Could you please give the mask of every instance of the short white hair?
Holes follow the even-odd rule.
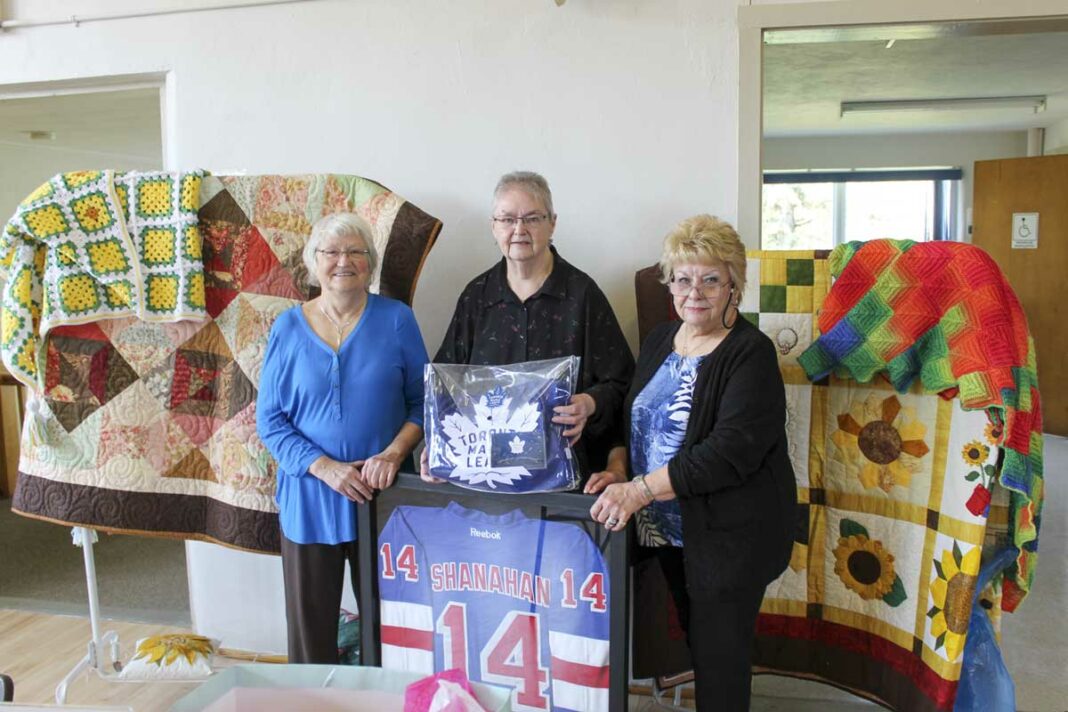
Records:
[[[308,240],[304,247],[302,257],[308,272],[308,281],[315,286],[320,286],[315,274],[316,264],[316,253],[325,238],[356,235],[362,238],[368,251],[367,258],[370,272],[373,276],[378,263],[378,258],[374,242],[373,229],[367,221],[356,213],[348,212],[328,214],[319,219],[313,226]]]
[[[504,175],[500,178],[495,188],[493,196],[494,200],[494,208],[501,193],[512,188],[519,188],[540,201],[551,219],[556,218],[553,208],[552,194],[546,179],[538,173],[530,171],[515,171]]]

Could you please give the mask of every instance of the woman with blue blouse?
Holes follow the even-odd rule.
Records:
[[[413,467],[409,453],[422,438],[423,368],[428,359],[413,312],[402,302],[367,293],[377,262],[371,227],[356,214],[342,213],[325,216],[315,224],[302,254],[312,283],[321,286],[321,295],[280,315],[272,327],[262,370],[257,406],[257,432],[278,463],[277,488],[286,607],[289,663],[337,663],[337,629],[345,562],[350,562],[353,590],[357,590],[356,504],[368,501],[376,491],[391,486],[401,466]]]
[[[787,452],[785,391],[773,342],[738,313],[746,281],[746,250],[731,225],[702,214],[684,221],[666,237],[660,267],[680,320],[659,325],[642,343],[636,371],[623,408],[627,446],[611,451],[608,469],[592,476],[586,491],[602,491],[590,514],[612,531],[622,530],[634,517],[640,544],[655,548],[687,636],[694,667],[697,710],[748,710],[750,697],[751,655],[757,616],[766,586],[784,570],[789,561],[796,518],[796,484]]]

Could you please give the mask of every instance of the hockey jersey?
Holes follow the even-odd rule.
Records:
[[[453,503],[444,508],[400,506],[393,512],[379,538],[382,667],[428,674],[461,667],[471,680],[513,688],[512,705],[515,710],[575,710],[590,712],[608,709],[609,663],[609,581],[604,559],[589,535],[576,525],[528,518],[518,510],[502,515],[490,515]]]
[[[427,435],[428,461],[431,474],[467,488],[515,493],[573,490],[580,482],[570,446],[562,434],[565,427],[551,423],[555,407],[568,404],[575,389],[580,359],[573,356],[504,366],[477,366],[453,364],[428,364],[425,369],[424,421]]]

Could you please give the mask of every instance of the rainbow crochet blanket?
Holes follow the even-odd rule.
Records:
[[[822,307],[818,324],[821,335],[797,360],[813,381],[832,373],[866,383],[883,372],[895,388],[903,393],[918,376],[925,390],[958,397],[964,408],[985,410],[1005,454],[1000,483],[1011,492],[1013,540],[1020,554],[1004,580],[1003,609],[1012,612],[1026,594],[1033,580],[1043,494],[1042,455],[1042,424],[1034,345],[1022,307],[994,260],[979,248],[963,243],[877,240],[842,244],[830,256],[830,272],[836,279]]]

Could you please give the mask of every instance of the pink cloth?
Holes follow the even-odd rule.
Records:
[[[439,681],[448,681],[460,686],[464,690],[474,699],[474,693],[466,675],[459,667],[426,677],[408,685],[405,691],[404,712],[428,712],[431,708],[431,704],[439,689]],[[461,702],[455,702],[443,708],[435,708],[443,712],[463,712],[469,708]]]

